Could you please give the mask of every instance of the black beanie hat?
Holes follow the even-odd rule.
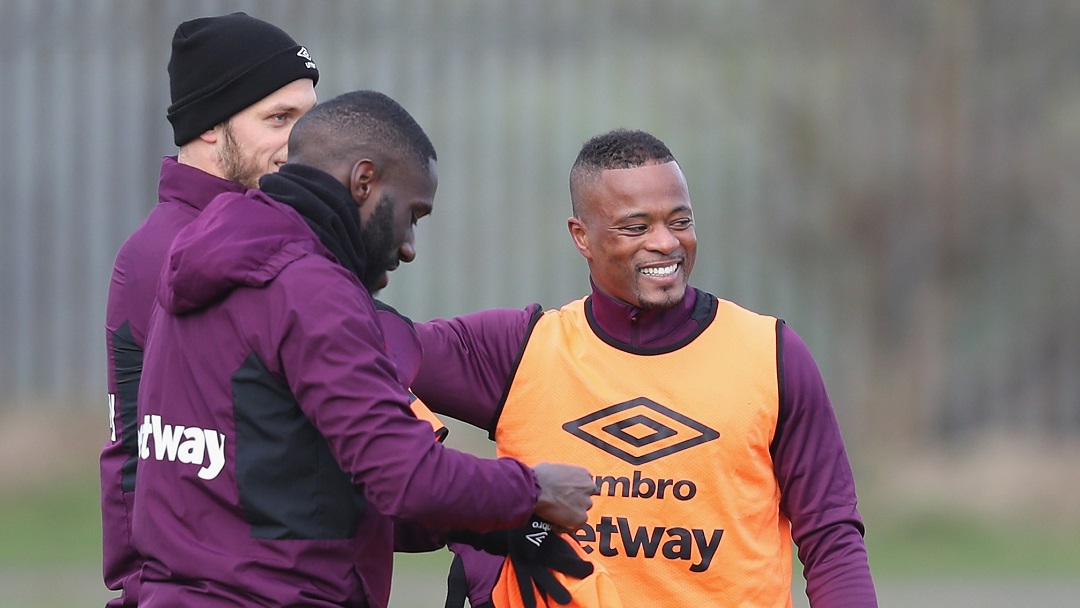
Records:
[[[239,11],[228,15],[200,18],[184,22],[177,27],[172,42],[172,52],[168,67],[170,81],[171,103],[166,113],[174,131],[174,141],[177,146],[183,145],[282,87],[298,79],[309,78],[316,84],[319,77],[318,69],[306,48],[297,44],[286,32],[271,24]]]

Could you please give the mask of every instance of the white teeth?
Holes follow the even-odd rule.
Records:
[[[669,266],[654,268],[644,268],[640,271],[646,275],[659,277],[668,276],[674,273],[678,269],[678,264],[673,264]]]

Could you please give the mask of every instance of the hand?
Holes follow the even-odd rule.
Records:
[[[546,521],[564,530],[575,530],[587,522],[587,512],[592,506],[592,496],[599,494],[592,476],[585,468],[573,465],[546,463],[540,463],[533,467],[541,490],[535,509],[535,514]]]

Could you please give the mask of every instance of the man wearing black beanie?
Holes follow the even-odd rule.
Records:
[[[168,69],[172,102],[166,113],[174,131],[174,143],[180,147],[179,162],[192,165],[214,175],[254,188],[262,174],[274,172],[285,161],[287,138],[293,122],[316,102],[314,88],[319,76],[318,70],[308,51],[278,27],[241,13],[196,19],[181,24],[175,32]]]
[[[125,241],[116,258],[109,290],[106,324],[110,433],[100,455],[103,538],[103,576],[107,588],[121,593],[106,606],[137,606],[142,559],[132,547],[130,534],[138,451],[136,399],[140,384],[145,340],[159,275],[168,249],[176,234],[196,217],[217,194],[257,188],[260,176],[276,172],[286,159],[288,137],[294,123],[316,103],[315,85],[320,75],[310,52],[277,26],[242,13],[188,20],[176,27],[168,69],[172,102],[167,111],[179,154],[163,158],[159,184],[159,201],[142,225]]]

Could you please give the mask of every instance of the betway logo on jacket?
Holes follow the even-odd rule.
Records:
[[[225,465],[225,435],[213,429],[167,424],[163,424],[160,415],[146,415],[138,430],[139,455],[141,459],[153,458],[159,461],[167,460],[199,466],[198,477],[205,480],[215,479]]]
[[[691,572],[704,572],[710,567],[724,533],[723,529],[708,530],[681,526],[648,526],[632,525],[629,517],[601,516],[595,526],[587,523],[574,534],[586,553],[597,551],[606,558],[622,555],[632,558],[681,560],[690,562],[688,568]],[[595,480],[599,495],[612,497],[665,500],[670,498],[682,502],[693,500],[697,493],[697,487],[692,480],[654,479],[643,476],[641,471],[635,470],[631,476],[596,475]]]

